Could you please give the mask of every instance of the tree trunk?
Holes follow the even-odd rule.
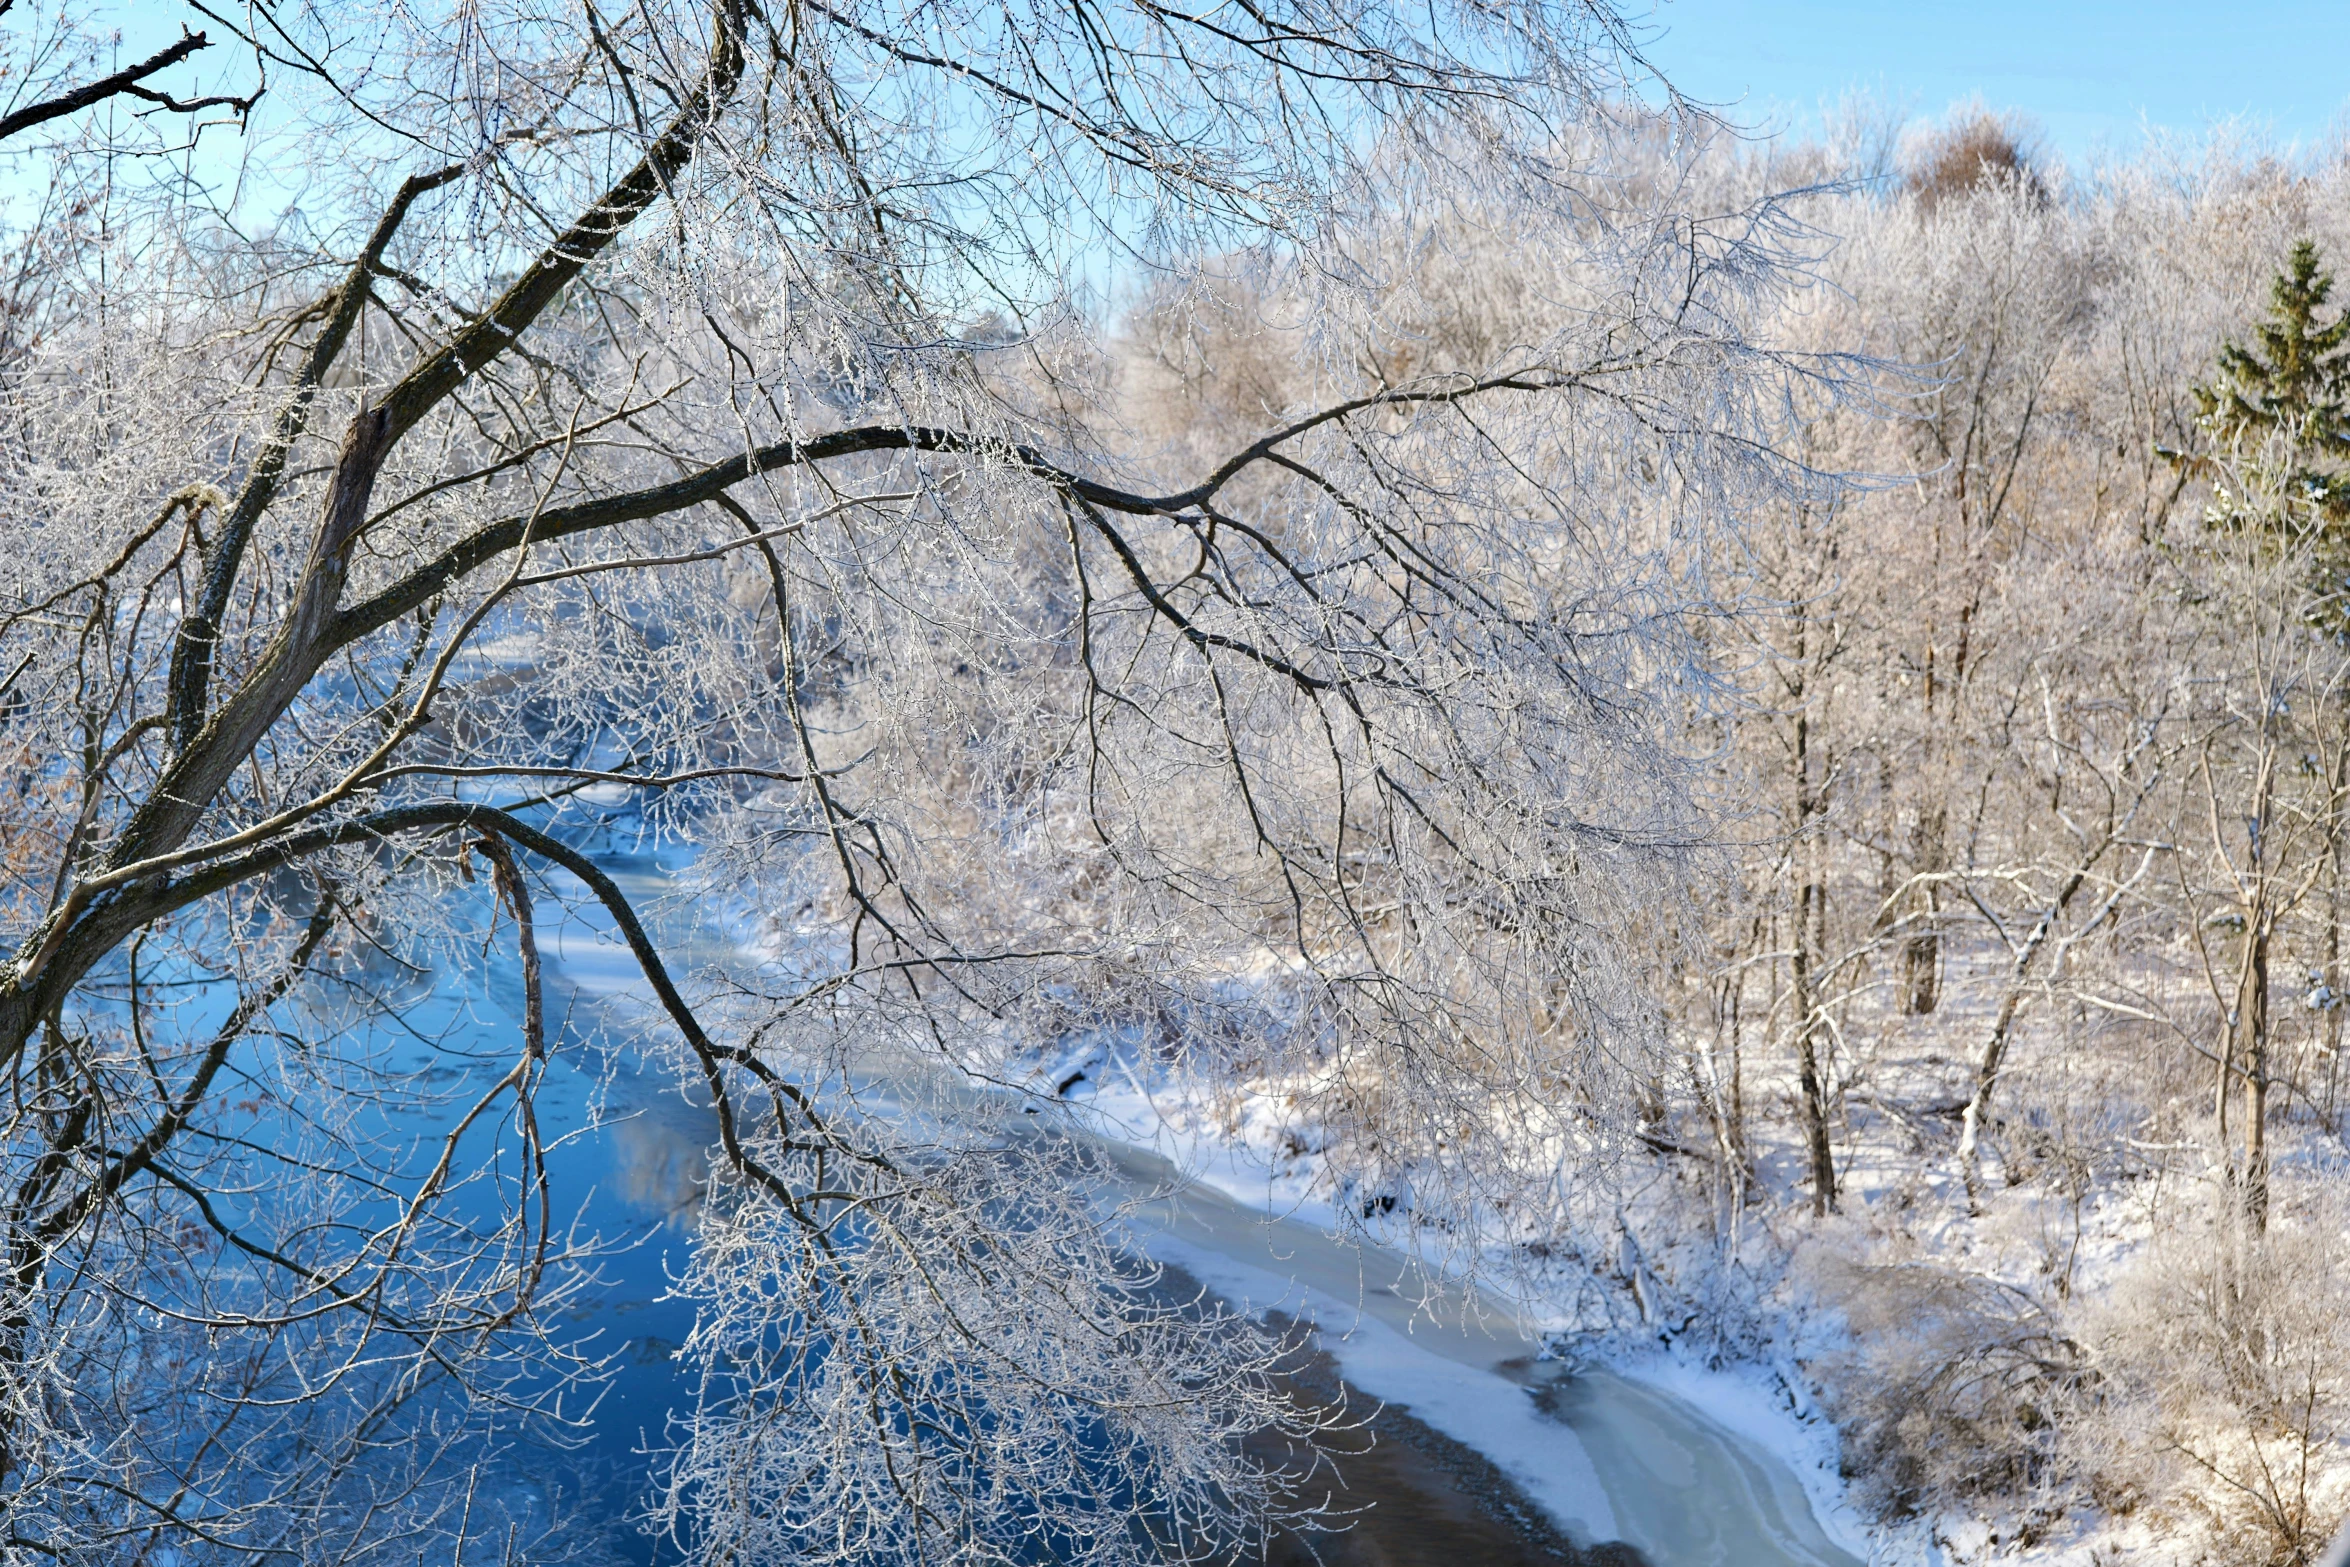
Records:
[[[2229,1063],[2242,1074],[2244,1120],[2240,1194],[2244,1216],[2252,1233],[2264,1231],[2268,1205],[2269,1173],[2265,1136],[2269,1068],[2269,961],[2276,914],[2275,864],[2272,844],[2277,745],[2269,731],[2276,705],[2273,698],[2267,702],[2262,746],[2252,799],[2253,813],[2247,822],[2246,873],[2239,882],[2240,909],[2244,923],[2242,957],[2229,1021],[2228,1062],[2223,1062],[2223,1100]]]
[[[1980,1216],[1978,1157],[1980,1136],[2004,1062],[2004,1054],[2031,974],[2073,899],[2111,843],[2110,837],[2100,840],[2069,875],[2053,902],[2044,910],[2016,958],[2007,990],[1978,1062],[1974,1087],[1963,1113],[1958,1159],[1970,1215]]]
[[[1819,998],[1816,993],[1824,944],[1826,890],[1817,866],[1821,850],[1811,834],[1823,804],[1813,786],[1809,716],[1799,709],[1794,721],[1792,759],[1796,834],[1790,864],[1801,879],[1794,916],[1790,968],[1792,986],[1793,1030],[1810,1167],[1814,1216],[1822,1216],[1836,1210],[1836,1185],[1825,1088],[1819,1057]],[[1796,652],[1799,661],[1805,653],[1804,627],[1798,624]],[[1799,682],[1792,694],[1800,701],[1803,693]]]
[[[2326,1056],[2325,1118],[2329,1129],[2337,1129],[2337,1088],[2344,1029],[2343,976],[2342,958],[2344,913],[2345,794],[2350,788],[2350,743],[2340,746],[2327,813],[2327,931],[2324,964],[2321,976],[2325,1002],[2324,1045]]]
[[[1742,965],[1735,980],[1731,998],[1729,1025],[1729,1074],[1727,1103],[1731,1141],[1747,1183],[1751,1185],[1753,1162],[1747,1134],[1743,1089],[1743,996],[1747,972]],[[1767,920],[1757,915],[1752,934],[1758,949],[1767,938]]]
[[[1742,1024],[1742,999],[1747,965],[1741,960],[1742,950],[1734,944],[1729,956],[1733,965],[1729,977],[1717,984],[1714,1038],[1712,1044],[1693,1049],[1690,1053],[1699,1096],[1706,1107],[1728,1180],[1741,1197],[1752,1182],[1752,1162],[1747,1146],[1743,1112],[1739,1034]],[[1759,919],[1752,932],[1758,940],[1764,934]]]
[[[1940,933],[1933,920],[1939,905],[1938,884],[1928,880],[1919,887],[1916,911],[1923,921],[1903,944],[1900,991],[1904,1011],[1912,1015],[1932,1014],[1939,1000]],[[1938,807],[1922,811],[1912,834],[1911,868],[1914,875],[1929,875],[1944,869],[1945,811]]]
[[[1808,878],[1799,892],[1792,959],[1793,1003],[1796,1014],[1795,1036],[1812,1186],[1812,1206],[1815,1217],[1836,1211],[1836,1179],[1829,1131],[1828,1108],[1818,1050],[1818,1004],[1815,990],[1818,962],[1815,931],[1824,923],[1825,887]]]
[[[2023,994],[2019,983],[2011,986],[2003,1001],[1978,1063],[1974,1088],[1963,1111],[1957,1156],[1970,1215],[1981,1215],[1978,1152],[1981,1132],[2004,1059],[2004,1053]]]
[[[2239,983],[2232,1054],[2242,1064],[2244,1109],[2242,1195],[2245,1216],[2255,1233],[2265,1229],[2269,1192],[2269,1171],[2265,1134],[2269,1072],[2269,980],[2270,922],[2264,910],[2256,910],[2248,921],[2245,938],[2245,958]]]

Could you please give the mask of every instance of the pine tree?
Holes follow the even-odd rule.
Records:
[[[2350,310],[2319,324],[2335,280],[2321,269],[2317,245],[2305,238],[2294,245],[2285,271],[2273,278],[2268,318],[2255,327],[2253,347],[2227,342],[2218,355],[2218,374],[2211,384],[2193,388],[2203,430],[2211,438],[2223,472],[2233,472],[2244,493],[2222,486],[2209,516],[2216,526],[2261,528],[2312,548],[2313,587],[2324,605],[2320,618],[2350,630],[2344,598],[2350,580]]]
[[[2192,388],[2210,454],[2194,464],[2215,478],[2207,525],[2256,545],[2251,574],[2239,578],[2227,625],[2248,684],[2240,711],[2253,714],[2234,812],[2223,813],[2213,793],[2213,821],[2232,813],[2244,822],[2246,838],[2231,870],[2241,948],[2219,1056],[2221,1074],[2217,1102],[2223,1133],[2232,1086],[2242,1084],[2243,1162],[2237,1184],[2245,1217],[2256,1230],[2266,1225],[2269,1188],[2268,1117],[2272,1067],[2271,970],[2282,921],[2302,896],[2279,878],[2296,814],[2322,820],[2333,917],[2326,974],[2339,969],[2346,778],[2338,762],[2316,801],[2286,798],[2276,759],[2302,749],[2293,714],[2338,726],[2349,717],[2334,679],[2316,683],[2332,700],[2302,705],[2307,666],[2285,650],[2330,636],[2337,646],[2350,641],[2350,311],[2319,323],[2333,286],[2313,242],[2302,239],[2272,283],[2268,317],[2254,327],[2254,345],[2225,344],[2213,383]],[[2350,746],[2335,744],[2333,754],[2350,762]]]

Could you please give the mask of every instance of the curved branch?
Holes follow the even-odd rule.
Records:
[[[413,368],[389,393],[380,409],[386,451],[466,379],[512,346],[567,285],[649,206],[687,161],[743,74],[741,0],[717,0],[714,50],[702,85],[638,163],[546,248],[490,308]],[[183,752],[199,743],[214,645],[254,527],[273,499],[290,449],[306,427],[308,410],[327,368],[336,360],[367,297],[367,280],[414,201],[469,171],[463,162],[406,181],[332,299],[330,313],[213,555],[197,610],[184,625],[173,655],[169,698],[176,742]]]
[[[263,1012],[280,1000],[306,970],[339,913],[336,902],[322,890],[318,904],[299,943],[281,971],[256,994],[243,997],[214,1035],[187,1085],[145,1134],[102,1172],[88,1187],[40,1222],[36,1232],[44,1246],[51,1245],[98,1205],[155,1162],[195,1113],[234,1044]]]
[[[470,572],[520,543],[526,528],[534,541],[548,543],[713,502],[754,476],[850,456],[897,452],[942,453],[1002,461],[1104,511],[1143,516],[1171,516],[1210,501],[1243,472],[1299,436],[1367,409],[1456,403],[1492,392],[1551,392],[1583,385],[1605,370],[1493,376],[1442,388],[1392,389],[1332,405],[1270,432],[1227,458],[1198,482],[1182,490],[1152,496],[1093,480],[1051,460],[1035,447],[995,437],[925,426],[863,426],[764,445],[668,483],[539,512],[535,524],[518,515],[482,527],[398,581],[343,612],[332,635],[330,652],[403,617]]]

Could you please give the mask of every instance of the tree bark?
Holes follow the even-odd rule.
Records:
[[[1794,915],[1790,967],[1793,1028],[1812,1187],[1812,1207],[1815,1218],[1836,1211],[1837,1196],[1832,1144],[1829,1136],[1827,1099],[1818,1046],[1819,1002],[1817,991],[1822,963],[1826,892],[1818,867],[1819,847],[1813,840],[1814,824],[1824,805],[1813,780],[1810,717],[1799,706],[1794,720],[1792,758],[1796,831],[1790,858],[1801,880]],[[1795,652],[1799,671],[1806,654],[1806,626],[1799,620]],[[1805,682],[1799,673],[1791,694],[1801,703]]]
[[[1796,1044],[1812,1185],[1812,1207],[1815,1217],[1837,1211],[1837,1190],[1824,1080],[1818,1050],[1818,1006],[1815,992],[1817,961],[1813,935],[1824,913],[1825,888],[1808,879],[1800,891],[1795,919],[1796,935],[1792,959],[1794,1005],[1797,1011]]]
[[[2325,1117],[2329,1129],[2336,1129],[2338,1077],[2344,1030],[2343,971],[2345,800],[2350,794],[2350,744],[2337,737],[2338,746],[2326,816],[2327,934],[2321,981],[2325,994],[2324,1048],[2326,1055],[2326,1079]]]
[[[2245,938],[2245,958],[2239,982],[2232,1055],[2242,1063],[2244,1124],[2243,1137],[2242,1200],[2246,1219],[2256,1233],[2264,1230],[2269,1206],[2269,1164],[2265,1141],[2269,1064],[2269,970],[2271,923],[2264,908],[2248,921]]]
[[[2028,982],[2057,925],[2092,870],[2110,846],[2111,838],[2106,838],[2071,871],[2052,903],[2043,911],[2012,966],[2009,984],[1978,1061],[1974,1086],[1964,1110],[1957,1156],[1970,1215],[1980,1215],[1979,1142],[2004,1062],[2004,1057]]]
[[[1940,932],[1933,922],[1938,906],[1937,882],[1927,881],[1920,886],[1916,899],[1923,922],[1903,944],[1901,992],[1904,1011],[1912,1015],[1932,1014],[1938,1004],[1940,969]],[[1912,833],[1912,874],[1925,876],[1944,869],[1945,810],[1938,806],[1922,811]]]

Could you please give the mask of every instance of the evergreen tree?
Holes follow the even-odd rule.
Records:
[[[2267,1223],[2270,1177],[2267,1131],[2273,1075],[2272,971],[2291,911],[2314,882],[2280,877],[2296,835],[2316,825],[2334,875],[2328,897],[2335,911],[2325,973],[2339,972],[2349,748],[2339,738],[2346,717],[2339,651],[2350,633],[2350,311],[2320,324],[2333,284],[2312,241],[2302,239],[2272,282],[2268,317],[2254,327],[2254,345],[2224,344],[2213,383],[2192,388],[2211,455],[2197,464],[2215,477],[2206,523],[2255,547],[2212,552],[2234,563],[2209,577],[2223,632],[2221,668],[2233,664],[2231,707],[2247,723],[2233,742],[2235,783],[2212,786],[2212,818],[2243,822],[2241,849],[2225,851],[2240,945],[2220,1050],[2222,1126],[2230,1086],[2242,1087],[2242,1167],[2233,1171],[2246,1220],[2258,1231]],[[2338,759],[2313,795],[2284,779],[2279,758],[2329,751]],[[2335,732],[2332,745],[2316,745],[2307,724],[2313,718]]]
[[[2344,592],[2350,585],[2350,310],[2320,325],[2335,279],[2322,269],[2315,243],[2304,238],[2293,246],[2286,269],[2272,280],[2269,316],[2255,327],[2253,346],[2226,343],[2219,354],[2215,381],[2193,388],[2202,427],[2212,439],[2220,468],[2240,489],[2223,482],[2209,516],[2215,526],[2260,528],[2310,548],[2314,589],[2323,602],[2318,617],[2350,631]]]

